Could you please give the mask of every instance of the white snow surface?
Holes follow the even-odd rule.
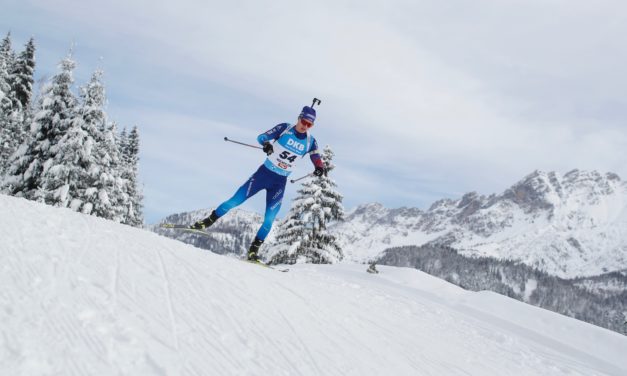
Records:
[[[469,292],[413,269],[380,267],[381,274],[367,274],[365,264],[293,265],[289,273],[282,273],[209,252],[155,234],[71,211],[0,195],[0,375],[423,375],[627,375],[627,340],[625,336],[489,292]]]

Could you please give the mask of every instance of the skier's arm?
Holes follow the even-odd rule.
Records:
[[[279,124],[271,129],[261,134],[257,137],[257,140],[260,145],[264,145],[264,143],[274,140],[278,139],[278,137],[291,125],[288,123],[281,123],[283,124]]]
[[[314,154],[310,154],[310,158],[315,167],[325,168],[324,167],[324,163],[321,157],[318,153]]]
[[[310,158],[315,167],[315,169],[314,173],[316,176],[320,176],[325,173],[326,176],[326,171],[324,163],[319,153],[317,143],[315,139],[313,139],[313,142],[311,148],[309,152],[310,156]]]

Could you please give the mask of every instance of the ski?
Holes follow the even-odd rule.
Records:
[[[267,268],[275,270],[281,272],[288,272],[290,268],[286,268],[282,269],[276,268],[265,263],[260,261],[252,261],[244,259],[240,259],[240,260],[248,263],[253,264]]]
[[[170,229],[176,229],[205,236],[211,236],[211,234],[207,232],[201,230],[190,228],[189,226],[169,223],[163,223],[159,225],[161,228]],[[238,259],[238,260],[252,264],[275,270],[281,272],[288,272],[290,268],[284,268],[282,269],[276,268],[260,261],[251,261],[244,259]]]
[[[160,225],[161,228],[170,229],[178,229],[184,231],[201,235],[206,236],[211,236],[211,234],[201,230],[190,228],[189,226],[185,225],[181,225],[169,223],[164,223]]]
[[[182,225],[169,223],[163,223],[159,225],[161,226],[159,227],[166,228],[175,228],[179,229],[190,228],[190,227],[186,225]]]

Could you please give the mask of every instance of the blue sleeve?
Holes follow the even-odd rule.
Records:
[[[257,137],[257,140],[260,145],[263,145],[265,142],[278,139],[282,132],[286,130],[290,125],[289,123],[283,123],[277,125],[271,129],[261,134]]]

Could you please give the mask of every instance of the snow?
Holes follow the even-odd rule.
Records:
[[[99,374],[165,375],[523,375],[627,375],[627,340],[625,336],[488,292],[472,293],[413,269],[378,266],[381,274],[366,274],[366,264],[292,265],[289,273],[281,273],[208,252],[149,232],[63,209],[0,195],[0,375],[76,375]]]

